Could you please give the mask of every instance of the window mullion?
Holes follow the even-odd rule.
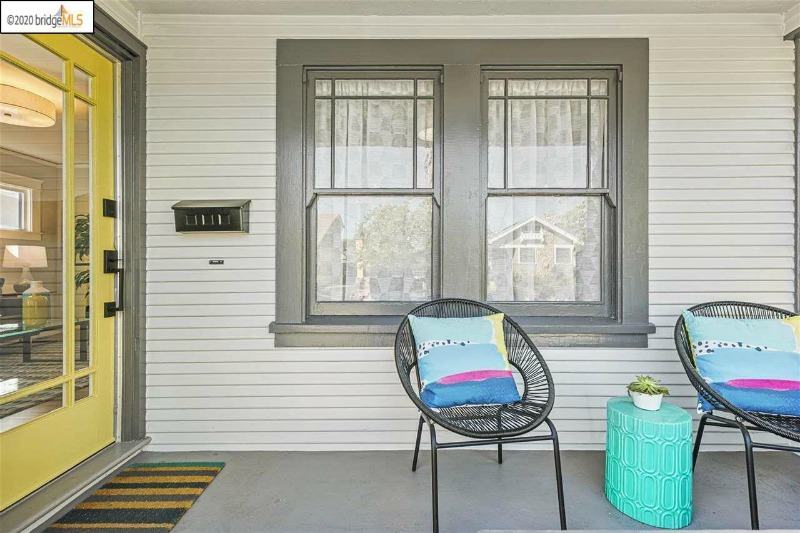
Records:
[[[481,158],[480,153],[482,129],[481,81],[481,69],[479,64],[444,65],[444,111],[442,227],[442,245],[441,266],[442,272],[452,274],[442,276],[442,297],[464,297],[479,300],[483,298],[484,231],[485,219],[483,195],[477,192],[484,189],[480,168]]]
[[[417,118],[419,104],[418,95],[418,84],[416,78],[414,81],[414,95],[412,113],[412,129],[413,133],[412,140],[412,156],[413,160],[412,165],[412,188],[416,189],[418,182],[418,171],[417,166],[418,157],[417,152],[418,146],[417,138],[419,133],[418,126],[418,116]]]

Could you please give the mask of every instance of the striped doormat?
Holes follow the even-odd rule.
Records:
[[[147,463],[135,464],[127,468],[45,531],[55,533],[97,531],[108,533],[119,533],[133,531],[140,533],[164,533],[171,530],[223,468],[225,463],[201,462],[188,463]]]

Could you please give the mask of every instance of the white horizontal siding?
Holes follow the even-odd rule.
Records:
[[[277,38],[485,38],[649,37],[651,46],[650,153],[650,320],[658,327],[647,349],[547,349],[544,353],[555,377],[557,398],[553,414],[566,449],[598,448],[604,444],[606,398],[620,394],[634,373],[653,373],[673,390],[673,402],[690,409],[696,400],[673,349],[672,330],[677,313],[696,302],[732,298],[792,307],[794,274],[793,133],[793,47],[782,40],[783,20],[780,15],[713,16],[447,17],[319,17],[143,16],[142,36],[148,45],[148,71],[147,429],[154,450],[221,449],[408,449],[413,443],[416,413],[399,385],[389,349],[275,349],[267,327],[275,312],[275,50]],[[239,236],[190,236],[175,234],[170,206],[179,199],[253,198],[251,234]],[[735,435],[711,431],[706,442],[721,448],[737,442]],[[223,267],[207,265],[212,257],[226,260]]]
[[[97,5],[135,36],[139,37],[139,11],[134,7],[132,3],[127,0],[96,0]]]

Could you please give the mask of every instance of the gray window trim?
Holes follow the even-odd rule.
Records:
[[[276,321],[269,325],[277,346],[390,346],[401,316],[308,316],[307,308],[304,184],[304,76],[307,68],[373,67],[391,65],[415,68],[441,67],[443,75],[444,120],[442,182],[442,216],[449,221],[441,226],[441,274],[458,271],[459,275],[441,275],[441,296],[484,299],[484,239],[463,239],[463,235],[481,236],[484,224],[481,191],[484,179],[481,169],[482,118],[481,75],[486,66],[509,69],[525,67],[618,68],[624,76],[621,92],[621,132],[625,142],[618,148],[622,179],[617,192],[621,213],[616,246],[621,261],[617,273],[617,312],[613,318],[568,317],[518,317],[519,321],[541,346],[647,346],[647,334],[656,330],[648,320],[648,229],[647,225],[648,167],[648,39],[474,40],[277,40],[277,244]]]

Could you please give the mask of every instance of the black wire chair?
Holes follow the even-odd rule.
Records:
[[[555,426],[547,417],[554,404],[554,385],[549,371],[542,356],[524,331],[512,320],[506,316],[503,323],[504,336],[510,364],[520,373],[524,384],[524,391],[519,402],[499,405],[461,406],[437,409],[430,408],[418,397],[421,386],[418,371],[415,378],[410,377],[417,365],[417,352],[408,316],[402,322],[395,338],[395,360],[398,373],[403,387],[420,412],[420,416],[411,471],[416,471],[423,425],[427,422],[431,440],[432,496],[433,533],[438,533],[438,484],[437,451],[443,449],[498,444],[498,462],[502,464],[502,444],[507,443],[553,441],[561,529],[567,529],[558,438]],[[440,299],[419,306],[409,313],[415,316],[443,318],[484,316],[502,312],[490,306],[476,301],[460,299]],[[435,425],[463,436],[479,440],[437,443]],[[549,435],[523,436],[543,423],[551,429]]]
[[[752,529],[759,529],[756,486],[753,455],[753,448],[800,452],[800,447],[752,442],[750,431],[761,431],[770,433],[800,443],[800,417],[769,414],[742,410],[729,402],[721,395],[709,386],[696,370],[684,318],[680,316],[675,326],[674,337],[677,350],[689,380],[701,396],[712,406],[713,410],[702,415],[697,432],[693,453],[693,468],[696,463],[703,433],[706,426],[731,428],[740,430],[744,440]],[[745,319],[779,319],[796,315],[785,310],[760,304],[724,301],[696,305],[688,310],[697,316]],[[730,416],[719,416],[713,411],[719,411]]]

